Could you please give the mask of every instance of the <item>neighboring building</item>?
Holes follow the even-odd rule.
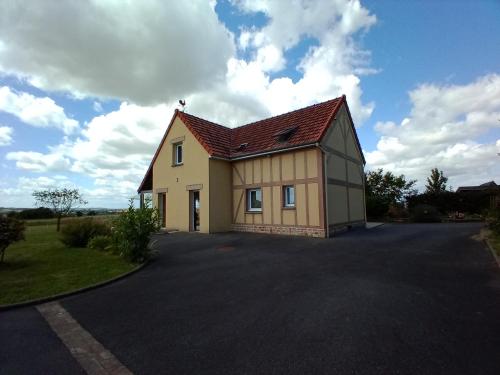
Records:
[[[491,181],[477,186],[464,186],[460,187],[455,191],[458,193],[481,194],[488,194],[490,201],[490,208],[500,208],[500,186],[493,181]]]
[[[168,229],[209,233],[229,231],[241,231],[326,237],[341,228],[365,224],[364,167],[365,162],[345,97],[338,98],[239,127],[231,129],[183,112],[176,110],[138,190],[142,199],[145,192],[152,193],[154,206],[159,208],[162,226]]]

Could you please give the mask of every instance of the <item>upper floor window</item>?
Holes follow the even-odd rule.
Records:
[[[248,189],[247,192],[247,210],[250,211],[262,211],[262,193],[260,188],[255,188],[257,189]]]
[[[174,145],[174,163],[175,165],[179,165],[183,163],[183,147],[182,143],[179,143]]]
[[[291,186],[285,186],[283,187],[284,203],[284,207],[295,207],[295,191],[294,186],[290,185]]]

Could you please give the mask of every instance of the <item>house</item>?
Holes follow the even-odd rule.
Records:
[[[465,193],[477,195],[485,195],[489,197],[489,202],[490,208],[500,208],[500,186],[495,183],[494,181],[490,181],[476,186],[463,186],[459,187],[456,191],[458,193]]]
[[[178,110],[174,114],[138,190],[143,200],[144,193],[151,193],[154,207],[159,209],[162,228],[184,231],[199,231],[205,233],[236,231],[272,233],[326,237],[343,228],[365,224],[364,166],[365,161],[345,96],[280,115],[231,129]]]

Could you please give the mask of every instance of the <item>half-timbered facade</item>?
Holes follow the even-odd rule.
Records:
[[[229,231],[241,231],[326,237],[345,227],[365,224],[364,159],[345,97],[346,96],[232,129],[214,123],[180,111],[176,111],[145,176],[138,190],[140,194],[151,192],[154,206],[159,209],[162,226],[166,229],[210,233]]]

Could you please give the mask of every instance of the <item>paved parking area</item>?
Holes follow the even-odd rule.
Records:
[[[61,301],[61,305],[108,350],[131,371],[138,374],[256,374],[500,374],[500,271],[483,244],[471,238],[481,228],[477,224],[442,224],[386,225],[370,230],[356,230],[328,240],[234,233],[215,235],[177,233],[157,236],[160,252],[156,260],[140,272],[115,284]],[[0,341],[5,349],[3,335],[19,314],[27,314],[27,309],[10,313],[4,323],[0,312]],[[16,364],[16,357],[7,358],[7,367]],[[44,360],[38,360],[38,373],[43,372]],[[35,344],[28,339],[16,349]]]

